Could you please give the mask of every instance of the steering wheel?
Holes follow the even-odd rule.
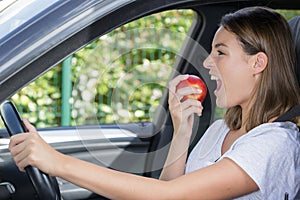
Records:
[[[55,177],[50,177],[49,175],[44,173],[37,168],[30,166],[26,166],[25,170],[36,192],[39,199],[44,200],[61,200],[61,196],[57,181]],[[5,102],[1,104],[0,109],[1,118],[2,118],[10,136],[14,135],[15,134],[26,132],[26,129],[16,108],[13,103],[9,101],[5,101]]]

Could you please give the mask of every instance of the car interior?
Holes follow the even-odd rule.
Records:
[[[164,164],[172,137],[173,127],[168,109],[167,94],[167,82],[178,74],[194,74],[203,79],[208,86],[208,94],[203,103],[204,108],[203,115],[195,121],[189,153],[202,136],[209,125],[224,112],[216,107],[213,92],[215,85],[202,65],[211,48],[211,42],[221,17],[226,13],[248,6],[265,5],[278,9],[300,10],[300,4],[288,0],[286,4],[279,1],[270,2],[264,1],[188,1],[166,1],[154,0],[125,3],[114,10],[107,12],[106,16],[88,23],[71,34],[61,28],[62,33],[49,42],[53,47],[43,50],[43,45],[35,50],[30,44],[30,39],[43,40],[51,37],[45,33],[40,39],[32,33],[34,38],[29,37],[30,31],[37,32],[42,24],[53,20],[72,16],[66,11],[82,6],[90,15],[97,10],[109,8],[111,1],[75,1],[68,1],[61,5],[47,9],[48,14],[40,15],[36,22],[28,22],[33,27],[22,26],[20,32],[14,31],[15,35],[0,40],[4,47],[0,49],[0,53],[4,55],[0,61],[1,66],[7,54],[7,60],[12,58],[2,49],[7,46],[23,46],[16,43],[24,44],[24,49],[33,49],[28,55],[24,53],[24,59],[10,61],[21,69],[10,73],[0,85],[0,99],[3,108],[5,100],[24,103],[24,105],[15,104],[21,118],[28,118],[36,123],[40,135],[58,151],[95,164],[117,170],[153,178],[158,178]],[[9,128],[0,123],[0,199],[62,199],[66,200],[85,199],[107,199],[92,192],[57,177],[47,177],[39,172],[35,172],[42,180],[31,180],[27,174],[19,171],[13,160],[7,147],[9,142]],[[51,89],[65,84],[49,78],[49,82],[46,86],[39,83],[40,78],[45,78],[56,72],[63,73],[64,62],[74,63],[76,60],[77,66],[66,72],[76,77],[70,80],[69,113],[67,123],[55,121],[56,118],[63,119],[62,107],[52,105],[62,105],[62,94],[52,93],[44,101],[27,98],[35,89],[41,98]],[[130,22],[147,23],[148,17],[169,20],[168,11],[174,11],[178,15],[186,16],[186,21],[189,25],[189,30],[181,31],[179,24],[177,30],[173,30],[169,27],[163,27],[159,31],[155,30],[150,22],[138,31],[131,26]],[[300,15],[289,20],[297,54],[297,76],[300,85]],[[276,120],[286,121],[300,115],[300,104]],[[136,95],[136,91],[148,91],[148,85],[155,98],[149,106],[140,95]],[[147,55],[144,59],[134,64],[135,55]],[[146,54],[149,49],[162,49],[159,54]],[[145,110],[131,106],[131,102],[138,102]],[[150,113],[147,121],[140,117],[143,112]],[[56,196],[43,196],[45,189]],[[104,101],[110,102],[112,108],[104,105]],[[174,59],[170,59],[165,52],[170,52]],[[138,39],[148,34],[148,40]],[[16,47],[11,52],[21,54]],[[110,77],[106,80],[100,80],[103,75]],[[42,121],[45,115],[50,115],[49,119]],[[22,31],[26,33],[26,41],[22,35]],[[55,111],[59,113],[59,117],[54,116]],[[60,8],[66,13],[58,13]],[[96,52],[104,51],[100,56]],[[48,31],[43,29],[39,34]],[[130,68],[125,65],[136,65]],[[119,30],[127,30],[125,34]],[[88,48],[89,54],[84,54]],[[176,41],[176,45],[169,42]],[[158,60],[165,60],[161,64]],[[133,89],[127,89],[136,85]],[[298,196],[300,200],[300,190]]]
[[[298,16],[297,16],[288,21],[291,30],[292,36],[295,42],[295,46],[297,58],[297,65],[295,69],[296,76],[298,77],[298,81],[300,86],[300,46],[299,48],[300,40],[299,32],[300,30],[300,17]],[[287,121],[292,119],[300,115],[300,105],[296,105],[298,106],[295,106],[290,110],[283,115],[281,116],[277,119],[274,121]]]

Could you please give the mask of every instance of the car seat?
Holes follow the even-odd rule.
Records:
[[[296,51],[297,61],[296,70],[299,86],[300,84],[300,16],[299,16],[292,18],[289,22],[290,27],[293,39],[294,39]],[[300,105],[296,106],[293,109],[286,113],[286,118],[290,118],[290,119],[296,116],[299,116],[300,114]],[[300,199],[300,190],[296,196],[296,199]]]
[[[300,16],[296,16],[298,17],[295,17],[290,20],[289,21],[290,28],[291,30],[292,36],[295,42],[296,51],[297,55],[297,66],[296,71],[298,79],[299,85],[300,83]]]
[[[296,63],[296,74],[298,81],[299,87],[300,85],[300,16],[297,16],[289,20],[289,24],[294,42],[295,42],[296,54],[297,58]],[[300,105],[298,105],[294,107],[286,113],[278,118],[276,121],[287,121],[292,119],[298,116],[300,116]]]

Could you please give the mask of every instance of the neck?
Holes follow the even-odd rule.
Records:
[[[241,105],[242,111],[242,123],[241,130],[245,131],[246,133],[246,124],[248,123],[248,119],[250,114],[250,109],[252,106],[252,104],[250,100],[249,103],[248,101],[245,105]]]

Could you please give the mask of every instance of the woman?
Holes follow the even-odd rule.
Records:
[[[201,102],[191,99],[181,102],[182,96],[201,92],[188,87],[176,90],[177,84],[189,75],[181,75],[172,80],[169,84],[169,105],[174,126],[174,134],[167,160],[159,180],[119,172],[94,165],[62,154],[54,150],[40,138],[35,129],[28,121],[24,121],[29,133],[20,134],[12,137],[9,147],[14,159],[20,170],[29,165],[35,166],[49,175],[60,177],[111,199],[228,199],[232,198],[243,199],[282,199],[289,194],[290,200],[294,198],[300,187],[300,160],[299,133],[295,122],[278,122],[272,123],[275,119],[295,105],[300,104],[299,90],[294,70],[295,56],[288,25],[281,15],[267,8],[256,7],[239,10],[235,13],[224,16],[212,42],[212,51],[204,63],[211,76],[218,83],[215,92],[217,106],[228,108],[223,120],[216,121],[208,130],[196,146],[186,162],[188,145],[189,145],[195,112],[199,117],[202,113],[202,107]]]

